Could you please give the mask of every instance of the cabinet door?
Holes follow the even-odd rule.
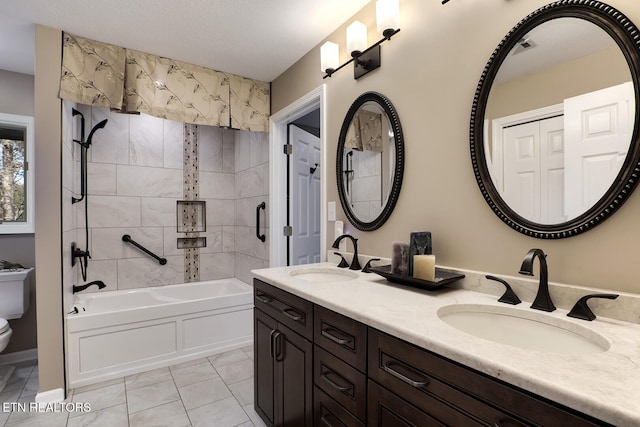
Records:
[[[283,325],[279,324],[278,329],[274,336],[274,351],[276,384],[278,388],[276,392],[280,400],[276,407],[276,418],[278,426],[293,427],[312,426],[313,419],[312,414],[313,410],[312,389],[313,380],[312,371],[313,344]]]
[[[277,323],[274,319],[258,310],[254,310],[254,403],[255,409],[267,425],[272,426],[276,425],[276,385],[274,372],[273,343],[273,339],[277,330]]]

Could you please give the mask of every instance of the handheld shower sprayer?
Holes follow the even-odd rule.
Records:
[[[85,199],[87,192],[87,151],[91,144],[94,133],[99,129],[104,128],[109,119],[105,119],[96,124],[91,130],[85,142],[85,119],[83,114],[74,108],[72,110],[72,117],[80,115],[80,139],[72,140],[80,145],[81,153],[81,197],[77,198],[72,196],[72,205]],[[86,250],[79,249],[74,242],[72,245],[72,266],[75,264],[77,257],[79,260],[83,280],[86,281],[88,260],[91,256],[88,247],[89,240],[88,235],[88,205],[85,200],[85,246]]]
[[[86,142],[85,143],[86,148],[89,148],[92,142],[92,138],[95,132],[99,129],[100,129],[104,128],[108,121],[108,119],[104,119],[93,127],[90,132]]]

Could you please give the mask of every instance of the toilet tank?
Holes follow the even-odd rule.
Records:
[[[33,268],[23,269],[0,270],[0,318],[9,319],[14,319],[21,318],[28,309],[30,301],[29,297],[30,291],[30,284]]]

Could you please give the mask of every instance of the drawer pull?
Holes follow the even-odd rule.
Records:
[[[334,342],[342,346],[345,346],[351,343],[352,339],[348,339],[340,338],[330,333],[333,329],[327,328],[321,330],[321,335]]]
[[[336,423],[337,421],[337,426],[345,427],[345,425],[334,415],[330,412],[323,406],[322,405],[321,412],[320,423],[322,426],[329,427],[335,427],[336,425],[333,424],[329,419],[331,418],[335,418]]]
[[[268,297],[267,295],[261,294],[256,294],[256,299],[257,299],[263,303],[267,304],[273,301],[272,298]]]
[[[333,425],[327,420],[325,415],[323,414],[320,419],[322,425],[326,426],[327,427],[333,427]]]
[[[508,417],[499,417],[495,419],[493,426],[496,427],[524,427],[525,425],[518,421]]]
[[[293,309],[289,308],[287,308],[281,310],[282,313],[291,319],[299,322],[303,320],[304,316]]]
[[[382,366],[385,371],[391,375],[412,386],[418,388],[424,387],[429,384],[429,380],[417,381],[413,380],[409,378],[403,374],[397,371],[390,367],[390,364],[383,364]]]
[[[351,385],[347,386],[343,386],[337,383],[330,378],[327,374],[332,373],[334,373],[332,371],[328,370],[321,374],[321,378],[326,381],[329,385],[338,391],[345,394],[351,390],[353,386]]]

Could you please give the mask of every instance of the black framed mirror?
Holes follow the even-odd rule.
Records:
[[[640,169],[639,108],[640,37],[637,27],[619,11],[607,4],[591,0],[559,0],[534,11],[513,27],[496,48],[485,67],[475,93],[470,122],[470,149],[474,174],[485,200],[500,219],[512,228],[525,235],[545,239],[566,238],[587,231],[610,217],[627,199],[637,184]]]
[[[404,142],[400,121],[395,109],[389,99],[377,92],[365,92],[353,102],[346,115],[341,128],[337,149],[336,168],[338,192],[343,209],[349,221],[359,230],[370,231],[380,228],[389,218],[396,204],[401,188],[404,169]]]

